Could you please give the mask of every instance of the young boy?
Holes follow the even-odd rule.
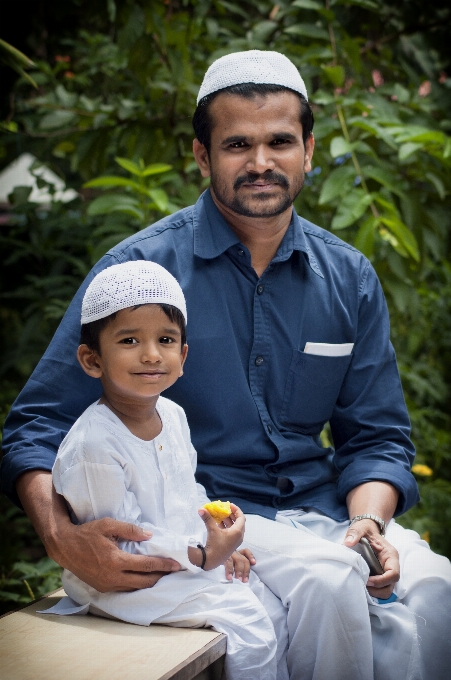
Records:
[[[63,572],[63,584],[68,597],[46,613],[93,613],[143,625],[157,623],[183,627],[212,627],[228,636],[225,669],[228,680],[286,680],[286,613],[282,604],[249,568],[249,560],[256,562],[249,551],[235,552],[244,536],[244,515],[233,503],[231,519],[220,529],[206,510],[197,510],[208,501],[203,487],[195,482],[196,453],[192,445],[184,410],[159,394],[181,377],[188,349],[185,338],[186,306],[181,288],[172,275],[155,262],[135,261],[112,266],[98,274],[90,284],[83,299],[81,341],[77,355],[81,366],[88,375],[101,380],[103,391],[101,399],[90,406],[75,423],[61,444],[53,470],[53,480],[56,491],[66,499],[75,524],[110,517],[138,525],[149,534],[149,541],[120,543],[123,551],[174,558],[181,566],[181,570],[161,578],[152,588],[130,592],[98,592],[68,571]],[[231,557],[236,571],[244,569],[242,580],[225,578],[224,562]]]

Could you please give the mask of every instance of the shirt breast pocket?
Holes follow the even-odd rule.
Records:
[[[345,376],[352,358],[352,354],[344,356],[323,356],[306,353],[294,349],[286,384],[280,418],[282,425],[292,430],[308,434],[319,433],[324,425],[331,417]]]

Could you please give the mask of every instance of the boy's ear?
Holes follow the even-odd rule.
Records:
[[[181,354],[182,354],[181,366],[179,376],[180,378],[183,374],[183,368],[188,352],[188,344],[187,346],[186,342],[182,348]]]
[[[86,344],[83,344],[78,347],[77,354],[77,358],[82,368],[85,372],[88,375],[95,378],[100,378],[103,373],[99,360],[99,355],[93,350],[89,348]]]

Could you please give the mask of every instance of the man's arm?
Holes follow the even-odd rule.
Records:
[[[363,537],[367,538],[375,551],[384,569],[384,575],[371,577],[367,585],[369,593],[374,597],[385,599],[389,597],[393,591],[394,584],[399,580],[400,574],[399,560],[397,550],[384,538],[380,534],[380,529],[377,523],[370,519],[366,519],[357,521],[350,526],[346,534],[344,544],[349,547],[354,546]],[[392,519],[398,503],[399,493],[393,486],[385,482],[374,481],[366,483],[356,487],[348,493],[346,500],[350,519],[360,515],[371,514],[381,518],[387,524]]]
[[[138,555],[132,555],[121,550],[117,546],[118,540],[140,541],[149,539],[149,533],[134,525],[106,518],[81,525],[72,524],[63,498],[57,494],[53,487],[51,473],[39,470],[34,470],[21,475],[16,482],[16,490],[23,506],[35,529],[43,542],[49,556],[62,566],[68,569],[83,581],[101,592],[114,591],[127,591],[151,587],[166,573],[179,570],[179,566],[174,560]]]

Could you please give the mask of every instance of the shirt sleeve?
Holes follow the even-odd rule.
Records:
[[[53,471],[53,481],[56,491],[65,498],[78,522],[83,523],[107,517],[134,524],[153,533],[151,539],[139,542],[129,541],[121,541],[117,544],[124,551],[135,554],[172,558],[189,571],[196,573],[201,570],[188,560],[188,546],[197,544],[195,537],[179,535],[165,528],[157,527],[150,523],[141,521],[141,513],[135,494],[127,488],[125,470],[114,460],[109,464],[104,462],[100,463],[83,460],[76,463],[64,471],[59,471],[58,458]],[[105,460],[106,452],[102,451],[102,460]]]
[[[2,490],[15,504],[21,505],[15,490],[15,482],[18,476],[24,472],[36,469],[51,471],[58,448],[73,423],[88,406],[101,396],[101,386],[99,381],[86,375],[79,365],[76,356],[80,335],[81,304],[86,288],[97,273],[117,262],[113,256],[104,256],[90,273],[75,296],[45,353],[23,389],[15,401],[5,422],[2,445],[3,453],[1,468],[1,480]]]
[[[362,279],[357,333],[351,364],[343,383],[330,423],[335,446],[335,465],[338,472],[338,497],[344,502],[349,491],[362,483],[379,480],[392,484],[400,493],[396,514],[400,514],[416,503],[419,499],[416,481],[410,471],[415,453],[414,447],[410,439],[410,423],[397,367],[395,353],[389,339],[390,330],[388,312],[383,292],[374,269],[368,262]]]

